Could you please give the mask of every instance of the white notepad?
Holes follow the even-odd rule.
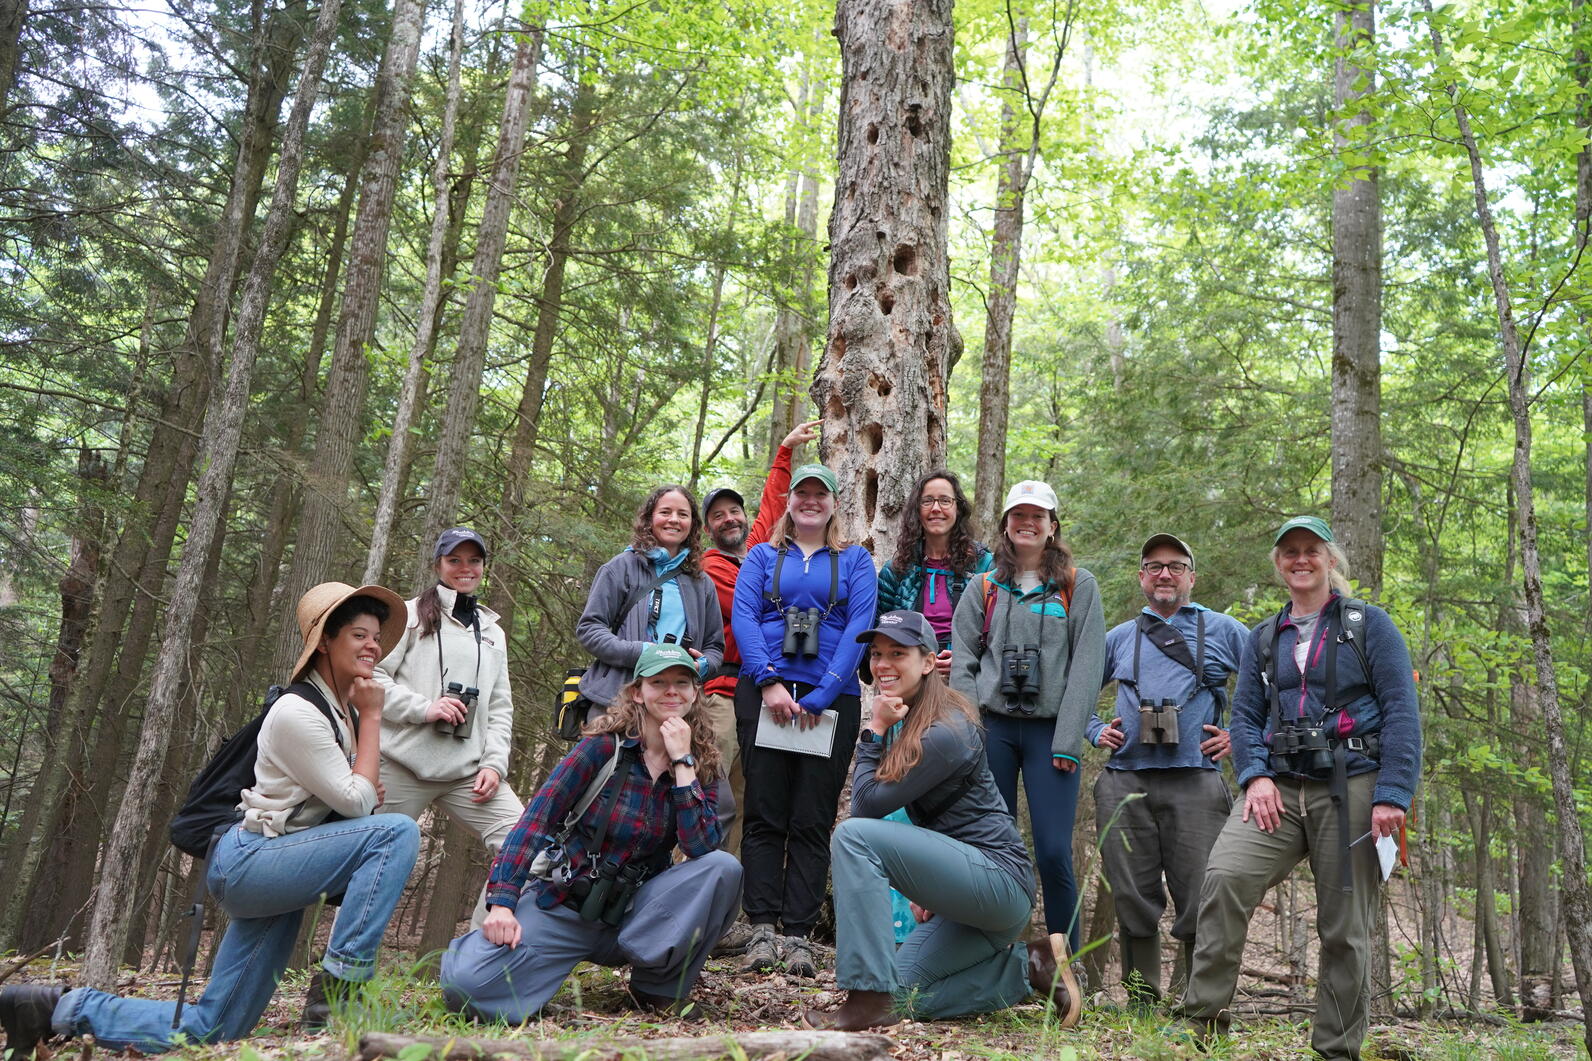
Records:
[[[811,728],[804,728],[794,722],[782,723],[775,719],[770,709],[765,705],[761,710],[754,743],[756,747],[827,758],[832,754],[838,716],[836,710],[826,710],[821,714],[818,724]]]

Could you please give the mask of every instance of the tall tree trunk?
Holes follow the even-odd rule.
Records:
[[[1586,0],[1571,0],[1574,18],[1572,38],[1577,42],[1573,52],[1573,73],[1577,86],[1576,125],[1584,136],[1592,132],[1592,58],[1585,44],[1586,25],[1584,20]],[[1584,144],[1576,156],[1576,190],[1573,239],[1577,254],[1585,254],[1592,232],[1592,144]],[[1583,426],[1585,434],[1585,481],[1584,500],[1586,525],[1592,529],[1592,374],[1583,370],[1582,397]],[[1592,534],[1588,534],[1585,541],[1588,584],[1592,588]],[[1592,636],[1592,592],[1588,592],[1584,629]],[[1583,308],[1577,312],[1584,331],[1587,331],[1589,316]],[[1592,705],[1592,685],[1585,694]]]
[[[715,356],[719,342],[721,313],[725,280],[728,272],[728,264],[725,256],[734,236],[741,193],[743,166],[741,157],[737,153],[729,210],[720,244],[719,259],[713,266],[709,307],[700,370],[701,387],[694,427],[691,455],[691,471],[688,484],[693,494],[697,492],[702,469],[702,447],[711,399],[713,381],[718,374],[715,369]]]
[[[562,299],[573,230],[581,214],[581,192],[587,176],[585,160],[589,145],[595,99],[590,73],[581,73],[571,108],[566,150],[548,244],[548,252],[524,384],[516,412],[514,432],[496,528],[500,560],[490,588],[490,606],[499,613],[505,630],[510,630],[515,608],[513,588],[519,583],[518,543],[525,533],[521,518],[534,462],[541,410],[562,308]]]
[[[303,514],[282,599],[291,604],[332,569],[345,534],[349,488],[355,447],[362,434],[369,365],[367,350],[373,339],[398,171],[402,162],[407,100],[418,55],[426,8],[422,0],[395,0],[389,40],[375,88],[374,116],[367,155],[361,170],[358,213],[350,243],[350,256],[327,384],[327,401],[319,419],[314,452],[306,469]],[[283,609],[271,672],[288,670],[299,649],[299,635],[289,609]]]
[[[785,221],[792,231],[791,252],[792,266],[784,295],[777,307],[774,328],[774,362],[770,369],[774,379],[768,439],[769,459],[796,424],[806,419],[801,412],[810,368],[813,323],[809,305],[812,299],[815,265],[813,247],[816,237],[818,180],[812,165],[806,164],[788,175]],[[795,110],[797,122],[805,127],[815,124],[823,109],[822,84],[804,67]]]
[[[1588,881],[1584,834],[1581,827],[1545,609],[1531,467],[1532,432],[1529,364],[1517,331],[1497,233],[1490,206],[1481,155],[1457,86],[1451,83],[1446,86],[1470,166],[1477,218],[1486,246],[1488,272],[1493,289],[1508,382],[1508,397],[1515,438],[1511,475],[1517,509],[1522,582],[1538,699],[1547,741],[1549,771],[1557,813],[1557,831],[1563,875],[1560,885],[1564,924],[1577,987],[1582,1004],[1586,1047],[1592,1054],[1592,884]],[[1430,34],[1435,55],[1442,61],[1442,37],[1434,22]],[[1432,12],[1430,0],[1421,0],[1429,18]]]
[[[28,0],[0,0],[0,118],[8,112],[11,91],[15,84],[20,53],[20,35],[28,14]]]
[[[945,461],[946,374],[962,343],[952,324],[947,253],[947,188],[953,48],[952,0],[911,3],[887,0],[838,0],[835,29],[842,59],[837,192],[830,220],[829,322],[827,342],[811,393],[823,420],[823,453],[841,483],[839,516],[842,533],[882,557],[893,553],[899,518],[915,479]]]
[[[1382,576],[1382,461],[1380,423],[1380,358],[1382,250],[1379,174],[1376,166],[1351,162],[1341,184],[1333,190],[1332,213],[1333,292],[1332,321],[1333,338],[1331,423],[1333,526],[1345,549],[1351,573],[1374,595],[1380,591]],[[1372,152],[1369,98],[1375,89],[1374,46],[1376,0],[1354,0],[1336,13],[1336,60],[1334,81],[1335,143],[1340,153],[1362,155]]]
[[[986,303],[986,325],[979,394],[979,422],[974,494],[974,517],[979,533],[994,536],[1004,485],[1013,320],[1020,269],[1027,172],[1028,127],[1019,114],[1018,100],[1025,95],[1023,73],[1027,47],[1027,19],[1019,20],[1008,35],[1003,70],[999,157],[991,250],[989,287]]]
[[[238,153],[227,200],[213,230],[211,255],[196,294],[183,339],[176,352],[170,383],[162,395],[129,512],[101,588],[99,607],[40,776],[10,848],[0,906],[0,947],[15,945],[39,871],[47,854],[63,836],[59,824],[68,819],[79,793],[88,734],[120,652],[132,649],[122,634],[150,557],[157,557],[163,574],[172,539],[163,528],[177,523],[166,511],[172,497],[184,497],[197,443],[193,433],[204,420],[214,350],[219,350],[228,302],[235,283],[239,248],[252,216],[270,156],[273,134],[299,34],[301,5],[296,2],[275,12],[255,39],[252,74],[242,116]],[[141,587],[155,598],[161,597],[159,583]],[[129,654],[141,666],[143,646]]]
[[[49,667],[50,689],[48,705],[48,728],[53,729],[59,722],[77,666],[93,608],[94,592],[99,577],[106,518],[97,496],[109,490],[111,481],[109,469],[95,451],[82,447],[78,455],[79,503],[71,538],[69,563],[58,584],[62,602],[61,619],[55,651]]]
[[[456,353],[449,374],[449,391],[430,483],[430,496],[423,533],[419,580],[424,581],[430,568],[429,545],[455,519],[468,444],[475,425],[497,285],[528,122],[544,30],[539,24],[523,37],[508,81],[497,149],[494,155],[470,278],[470,290],[461,319]]]
[[[451,191],[449,173],[461,90],[460,67],[463,32],[463,0],[455,0],[452,18],[447,83],[444,109],[432,180],[434,192],[433,215],[426,256],[426,275],[416,337],[410,352],[393,425],[363,578],[365,585],[381,582],[400,493],[413,445],[412,433],[417,425],[424,387],[425,365],[434,348],[444,297],[444,259],[450,220]]]
[[[206,420],[201,446],[205,461],[165,623],[136,754],[103,861],[106,867],[134,866],[150,829],[151,812],[193,646],[191,634],[230,489],[274,267],[285,246],[292,218],[306,130],[338,23],[340,0],[324,0],[308,50],[289,121],[284,131],[273,197],[239,310],[235,339],[221,406]],[[83,984],[109,990],[114,986],[117,960],[127,945],[130,913],[122,893],[125,882],[116,872],[104,872],[96,889],[82,975]]]

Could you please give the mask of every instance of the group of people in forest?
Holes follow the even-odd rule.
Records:
[[[1011,487],[988,546],[972,533],[971,509],[955,474],[939,469],[917,481],[904,508],[896,553],[883,565],[839,533],[840,486],[823,463],[793,464],[793,450],[816,437],[817,422],[798,426],[778,449],[753,520],[737,490],[658,486],[638,509],[627,548],[597,571],[575,634],[592,659],[578,682],[579,740],[526,805],[506,785],[512,723],[505,633],[477,597],[490,551],[467,527],[447,530],[434,545],[436,584],[406,603],[381,586],[318,585],[297,606],[304,653],[260,729],[254,784],[240,794],[240,819],[216,838],[206,871],[210,892],[230,918],[205,994],[192,1006],[31,984],[0,989],[0,1017],[15,1058],[48,1037],[92,1034],[101,1045],[151,1051],[248,1034],[276,988],[306,908],[325,895],[340,902],[328,946],[305,1001],[304,1026],[314,1028],[373,975],[378,944],[418,854],[418,816],[435,805],[497,852],[469,932],[448,946],[439,978],[450,1009],[515,1024],[535,1017],[581,960],[630,968],[629,996],[640,1009],[689,1017],[705,1012],[691,991],[711,952],[738,953],[742,970],[814,977],[820,964],[810,939],[832,894],[840,1006],[799,1015],[811,1027],[856,1030],[998,1010],[1037,994],[1064,1028],[1079,1021],[1084,995],[1072,958],[1082,941],[1072,847],[1085,743],[1109,751],[1094,790],[1104,873],[1115,895],[1125,987],[1139,1004],[1162,997],[1160,924],[1169,892],[1189,977],[1175,1012],[1198,1038],[1226,1029],[1249,919],[1266,889],[1307,858],[1315,875],[1323,956],[1312,1045],[1325,1058],[1358,1058],[1368,1011],[1369,936],[1380,880],[1375,843],[1400,831],[1420,771],[1420,727],[1408,649],[1384,611],[1350,596],[1343,553],[1323,520],[1296,516],[1277,529],[1270,558],[1289,600],[1254,630],[1194,602],[1195,554],[1178,536],[1156,532],[1140,548],[1141,612],[1107,632],[1098,584],[1063,540],[1057,494],[1037,480]],[[1032,826],[1032,853],[1015,823],[1020,780]],[[1234,806],[1220,768],[1227,759],[1244,794]],[[1036,901],[1043,903],[1044,936],[1026,940]],[[1115,710],[1096,715],[1101,688],[1115,682]],[[850,779],[850,815],[836,826],[839,797]]]

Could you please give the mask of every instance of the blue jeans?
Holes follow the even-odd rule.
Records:
[[[904,822],[850,817],[835,829],[831,842],[837,941],[836,982],[843,989],[891,992],[917,1018],[930,1020],[998,1010],[1021,1002],[1031,992],[1026,977],[1027,947],[1020,941],[1033,907],[1028,888],[977,848],[940,833]],[[889,919],[892,886],[934,914],[897,949]]]
[[[1073,953],[1080,948],[1079,899],[1072,863],[1072,840],[1081,781],[1080,767],[1068,773],[1052,766],[1051,743],[1055,728],[1054,718],[1015,718],[986,711],[984,718],[988,764],[1000,793],[1015,818],[1017,811],[1017,779],[1021,772],[1031,818],[1037,869],[1041,884],[1047,933],[1067,933]]]
[[[322,965],[330,976],[361,983],[373,976],[377,949],[419,851],[419,828],[413,820],[399,814],[380,814],[318,826],[270,839],[236,825],[217,841],[207,870],[207,886],[230,921],[217,952],[212,976],[202,996],[183,1010],[179,1028],[172,1027],[175,1002],[124,998],[86,987],[65,993],[52,1015],[55,1033],[68,1036],[93,1034],[99,1044],[115,1051],[130,1048],[149,1054],[174,1048],[179,1035],[188,1043],[242,1039],[252,1031],[271,998],[290,957],[305,909],[324,895],[344,895]]]

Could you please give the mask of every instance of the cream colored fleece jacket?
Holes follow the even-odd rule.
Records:
[[[346,819],[372,814],[378,798],[372,782],[352,771],[352,759],[357,750],[355,734],[339,718],[338,731],[344,746],[340,748],[327,717],[311,702],[290,692],[278,698],[269,711],[259,733],[255,786],[242,792],[239,807],[244,810],[244,827],[271,838],[318,825],[334,810]],[[337,716],[341,702],[317,672],[307,679],[319,689]]]
[[[424,781],[454,781],[473,776],[483,767],[489,767],[506,779],[513,722],[513,705],[507,668],[506,639],[494,611],[478,603],[481,637],[478,668],[475,632],[452,615],[457,593],[444,585],[437,586],[442,614],[436,634],[419,637],[418,598],[407,601],[408,621],[402,641],[379,663],[374,676],[387,689],[382,722],[382,756],[397,762]],[[440,733],[425,718],[427,708],[440,696],[446,683],[455,681],[479,689],[472,732],[466,740]]]

